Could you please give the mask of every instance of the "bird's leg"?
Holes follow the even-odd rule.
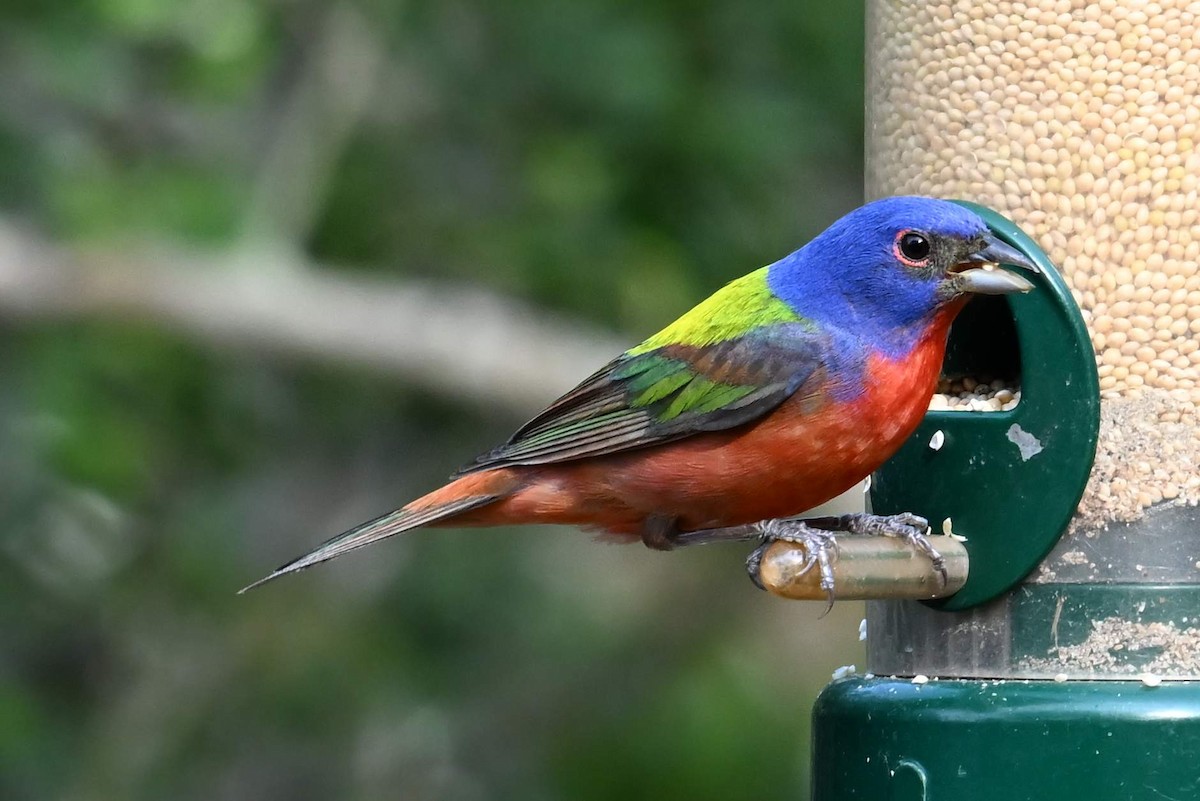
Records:
[[[833,531],[865,536],[883,536],[903,539],[913,548],[927,556],[940,577],[943,587],[948,579],[944,558],[933,546],[929,539],[929,525],[925,518],[907,512],[888,516],[859,513],[808,519],[803,520],[808,526],[826,531]]]
[[[662,516],[649,516],[642,525],[641,536],[643,544],[654,550],[671,550],[677,547],[708,544],[720,542],[736,542],[758,540],[764,536],[759,523],[721,528],[717,528],[688,531],[679,531],[677,518]]]
[[[763,536],[759,524],[748,525],[680,532],[676,532],[669,538],[673,546],[681,546],[707,544],[718,542],[739,542],[759,539]],[[645,533],[642,540],[645,541]]]

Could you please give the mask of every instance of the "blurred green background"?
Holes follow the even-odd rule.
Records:
[[[330,3],[305,0],[13,0],[0,11],[0,799],[656,799],[807,798],[809,705],[834,668],[860,659],[859,606],[790,604],[756,591],[743,575],[744,545],[662,553],[604,544],[565,529],[419,532],[240,597],[235,590],[325,538],[433,487],[622,347],[650,334],[727,280],[786,254],[861,200],[863,10],[855,3],[773,0],[756,3],[407,1]]]

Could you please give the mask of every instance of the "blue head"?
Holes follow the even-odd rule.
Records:
[[[801,249],[769,267],[768,283],[772,291],[805,318],[851,330],[889,352],[906,351],[940,312],[970,294],[1000,294],[1029,291],[1033,284],[1010,272],[983,268],[1000,262],[1037,271],[1025,257],[995,237],[979,215],[955,203],[926,197],[893,197],[871,202],[842,217]]]

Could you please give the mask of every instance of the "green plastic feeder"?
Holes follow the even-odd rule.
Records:
[[[944,681],[915,684],[909,679],[852,679],[835,682],[826,689],[815,706],[814,801],[869,799],[875,801],[1040,801],[1044,799],[1086,799],[1090,801],[1162,801],[1200,798],[1200,684],[1185,681],[1151,688],[1136,682]]]
[[[960,592],[939,601],[873,601],[867,603],[867,675],[833,682],[820,696],[813,711],[813,801],[857,799],[1005,801],[1072,798],[1106,801],[1200,799],[1200,658],[1193,635],[1200,629],[1200,587],[1196,583],[1200,552],[1200,509],[1158,506],[1137,522],[1064,535],[1092,466],[1099,421],[1099,394],[1094,355],[1082,318],[1060,276],[1036,244],[1004,217],[976,206],[996,233],[1043,267],[1036,291],[1021,297],[972,301],[951,330],[946,373],[987,374],[1021,382],[1022,401],[1009,412],[932,412],[897,455],[873,479],[872,503],[875,513],[913,511],[929,517],[935,529],[948,517],[970,553],[970,575]],[[936,430],[943,433],[941,449],[928,447]]]

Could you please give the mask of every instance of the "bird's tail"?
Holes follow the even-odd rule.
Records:
[[[515,488],[515,482],[503,471],[490,471],[464,476],[394,511],[355,527],[329,540],[308,553],[282,566],[263,578],[243,588],[239,594],[255,588],[282,576],[296,572],[397,534],[420,527],[439,523],[495,502],[509,495]]]

